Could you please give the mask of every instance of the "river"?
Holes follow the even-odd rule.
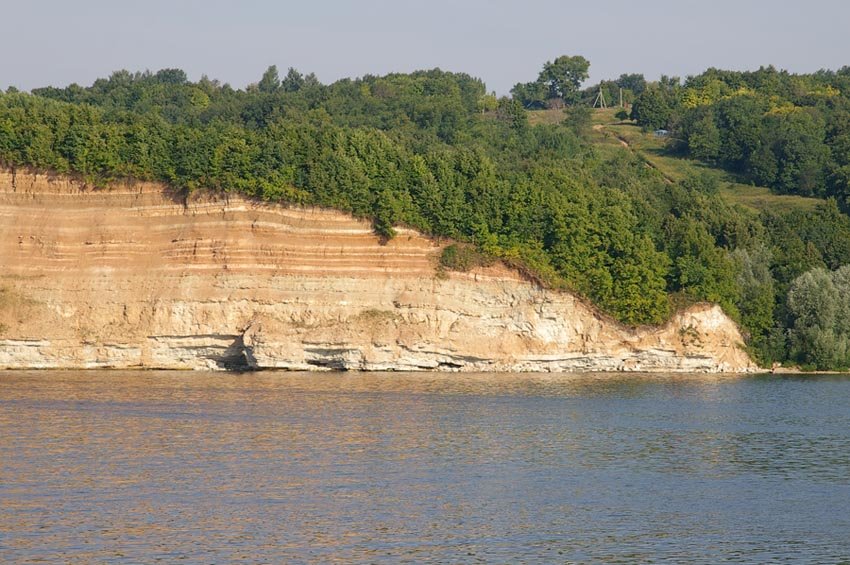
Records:
[[[418,562],[769,562],[786,561],[832,563],[850,559],[850,378],[838,376],[738,377],[622,374],[618,375],[202,373],[101,371],[0,372],[0,562],[184,562],[191,563]]]

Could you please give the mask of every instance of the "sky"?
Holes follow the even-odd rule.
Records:
[[[4,21],[0,35],[0,89],[11,85],[23,90],[44,86],[87,85],[120,69],[135,71],[181,68],[195,81],[205,74],[240,89],[259,79],[266,68],[275,63],[283,76],[288,67],[315,73],[324,84],[346,77],[435,68],[468,73],[484,80],[489,90],[506,95],[514,83],[533,81],[544,63],[560,55],[584,55],[591,63],[589,84],[625,73],[642,73],[652,81],[662,74],[685,77],[713,67],[746,71],[770,64],[797,73],[850,65],[850,2],[843,0],[704,0],[582,1],[516,0],[312,0],[286,1],[238,0],[74,0],[0,0],[0,12]]]

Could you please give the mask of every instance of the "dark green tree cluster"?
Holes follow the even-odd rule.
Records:
[[[647,130],[664,129],[670,127],[675,106],[675,89],[661,83],[649,85],[634,102],[631,107],[630,118]]]
[[[850,67],[804,75],[795,75],[769,66],[752,72],[736,72],[711,69],[680,84],[667,78],[649,85],[635,100],[630,117],[646,129],[666,128],[673,131],[673,143],[691,157],[720,166],[760,185],[770,187],[780,193],[837,198],[844,209],[850,207]]]
[[[792,348],[792,357],[804,364],[817,369],[850,368],[850,266],[845,266],[835,271],[817,268],[805,273],[794,280],[788,294],[788,305],[793,321],[790,337]]]
[[[582,82],[587,79],[590,63],[583,56],[568,56],[564,55],[558,57],[553,61],[545,63],[536,81],[528,83],[517,83],[511,91],[513,97],[517,100],[526,108],[543,108],[556,103],[561,105],[576,103],[580,98],[579,88]]]

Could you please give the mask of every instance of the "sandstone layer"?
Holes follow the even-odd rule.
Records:
[[[441,245],[410,230],[400,229],[397,237],[383,245],[367,223],[338,212],[266,204],[231,195],[184,197],[154,183],[127,183],[100,190],[72,180],[28,172],[0,171],[0,368],[234,368],[515,371],[675,371],[742,372],[756,369],[741,347],[742,338],[735,324],[715,305],[698,305],[676,315],[667,325],[655,328],[626,328],[609,320],[571,294],[543,289],[501,265],[466,273],[439,273],[437,266]]]

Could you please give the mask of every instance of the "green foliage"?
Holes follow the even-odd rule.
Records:
[[[740,247],[734,250],[730,256],[738,265],[737,284],[740,292],[737,307],[741,315],[742,326],[749,332],[750,343],[753,350],[762,356],[766,364],[781,360],[769,346],[771,342],[771,333],[775,325],[774,319],[775,301],[775,283],[770,269],[773,255],[768,247],[762,241],[756,241],[750,248]]]
[[[511,91],[512,95],[526,108],[541,108],[546,106],[547,101],[558,100],[568,104],[576,102],[579,98],[579,88],[582,82],[587,79],[590,64],[588,60],[581,56],[568,56],[564,55],[558,57],[553,61],[547,61],[535,82],[516,84]]]
[[[312,76],[305,77],[294,68],[290,67],[285,78],[281,82],[280,87],[285,92],[297,92],[307,85],[315,82],[315,77],[310,77]]]
[[[537,80],[548,88],[548,99],[559,98],[567,102],[573,101],[574,97],[583,81],[587,79],[590,63],[582,56],[564,56],[557,57],[553,62],[546,62]]]
[[[513,98],[495,98],[478,78],[435,70],[341,80],[328,86],[291,68],[282,80],[272,65],[257,84],[241,91],[205,77],[193,84],[177,69],[140,73],[119,71],[90,85],[0,93],[0,162],[10,167],[30,167],[75,175],[96,186],[121,178],[156,180],[187,190],[213,189],[238,192],[268,201],[332,207],[372,220],[376,234],[389,240],[401,224],[461,242],[446,246],[439,261],[444,269],[467,270],[499,258],[542,284],[576,291],[625,324],[662,323],[677,302],[714,301],[742,323],[750,347],[764,362],[789,360],[825,366],[846,363],[843,336],[848,335],[840,299],[818,326],[812,314],[846,289],[847,272],[829,276],[835,292],[822,299],[805,298],[816,292],[801,275],[820,268],[838,269],[850,261],[850,218],[842,212],[850,202],[850,108],[843,92],[850,92],[850,72],[797,77],[768,69],[752,74],[710,70],[680,86],[678,79],[665,77],[649,85],[641,75],[626,75],[582,92],[577,89],[587,75],[587,61],[580,57],[561,57],[546,65],[535,83],[515,86]],[[582,103],[601,89],[634,101],[631,117],[645,128],[669,127],[686,154],[790,193],[834,196],[817,206],[760,214],[725,203],[717,173],[665,177],[630,151],[594,144],[593,113]],[[554,101],[570,103],[565,114],[552,110],[546,124],[531,125],[525,107],[546,106]]]
[[[494,92],[492,93],[481,96],[477,102],[477,108],[483,113],[496,111],[499,106],[499,100]]]
[[[517,84],[510,90],[514,100],[518,101],[525,109],[538,109],[545,108],[549,93],[546,85],[538,81]]]
[[[451,244],[443,248],[440,258],[440,266],[448,270],[454,271],[467,272],[477,267],[489,266],[495,262],[495,258],[479,251],[474,246],[463,244]]]
[[[672,115],[679,117],[670,123],[687,153],[694,158],[720,165],[753,181],[781,193],[836,198],[845,209],[850,205],[850,95],[850,80],[842,72],[822,71],[809,75],[794,75],[768,67],[754,72],[736,72],[713,69],[690,79],[675,97],[666,99]]]
[[[638,97],[647,87],[647,82],[643,74],[633,73],[635,74],[621,74],[615,83],[619,87],[629,92]],[[631,102],[631,100],[626,100],[627,102]]]
[[[670,288],[694,300],[706,300],[721,304],[726,312],[734,318],[739,318],[738,305],[740,289],[736,283],[737,270],[734,262],[725,250],[717,247],[705,224],[688,215],[677,218],[671,216],[666,225],[666,242],[668,255],[675,258],[670,274]]]
[[[850,266],[831,272],[824,269],[814,269],[802,275],[793,281],[788,293],[788,304],[793,320],[793,327],[791,331],[791,341],[793,348],[793,356],[800,362],[806,365],[811,365],[818,369],[838,369],[850,366],[850,291]]]
[[[688,146],[692,156],[698,159],[712,163],[716,162],[720,157],[723,146],[720,131],[710,113],[705,113],[700,117],[695,116],[688,135]]]
[[[258,91],[265,93],[272,93],[276,91],[280,88],[280,81],[276,65],[271,65],[265,72],[258,84]]]
[[[829,153],[828,147],[824,144],[825,134],[825,126],[823,120],[817,113],[802,110],[781,114],[769,114],[761,120],[761,143],[748,162],[750,172],[755,181],[763,185],[774,187],[780,192],[800,194],[806,196],[819,195],[823,194],[825,169]]]
[[[673,112],[673,107],[670,101],[670,97],[660,88],[654,87],[646,90],[634,101],[630,115],[631,119],[646,130],[651,130],[669,127]]]
[[[590,132],[592,125],[592,111],[589,107],[583,106],[574,106],[569,108],[565,109],[565,120],[564,124],[571,128],[574,133],[580,137],[586,137]]]

